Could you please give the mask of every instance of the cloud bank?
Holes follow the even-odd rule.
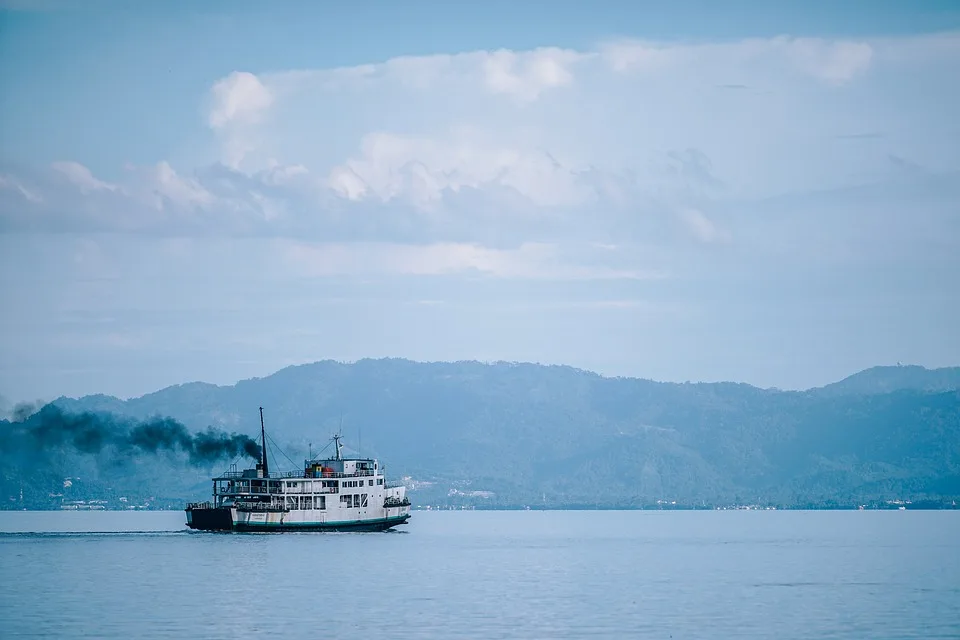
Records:
[[[0,169],[0,229],[5,232],[119,232],[181,237],[274,237],[286,244],[289,261],[310,273],[334,273],[350,267],[415,274],[473,271],[505,277],[646,278],[674,271],[662,258],[738,247],[761,251],[789,229],[804,228],[817,214],[794,204],[822,193],[828,209],[845,189],[860,188],[869,193],[936,186],[930,197],[946,203],[957,194],[949,185],[960,167],[956,150],[960,135],[951,115],[960,109],[957,85],[947,81],[960,63],[960,34],[855,40],[780,37],[713,43],[605,42],[586,52],[550,47],[526,51],[500,50],[401,58],[351,67],[254,73],[238,70],[215,82],[201,102],[216,163],[174,167],[162,157],[150,166],[126,166],[108,181],[77,158],[63,158],[44,168],[7,167]],[[633,248],[631,264],[597,266],[599,244]],[[564,259],[570,252],[588,256],[589,266]],[[917,91],[906,95],[896,91],[908,78]],[[937,211],[926,213],[932,226],[943,222]],[[848,233],[841,215],[832,232]]]

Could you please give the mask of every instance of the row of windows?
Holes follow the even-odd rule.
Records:
[[[285,504],[286,508],[292,510],[305,510],[318,509],[322,510],[326,509],[326,496],[285,496]]]
[[[364,486],[364,480],[352,480],[350,481],[343,481],[340,486],[347,488],[356,488]],[[337,480],[325,480],[320,484],[324,488],[337,488]],[[295,489],[303,484],[299,481],[286,481],[286,488],[291,489]],[[380,486],[384,484],[383,478],[378,478],[376,481],[376,485]],[[374,479],[367,479],[367,486],[374,486]]]
[[[340,495],[340,502],[342,507],[351,508],[368,507],[368,494],[349,494],[349,495]]]
[[[310,510],[315,509],[322,510],[326,510],[326,496],[285,496],[285,508],[292,510]],[[340,496],[340,503],[342,507],[351,508],[368,507],[368,494],[346,494]]]

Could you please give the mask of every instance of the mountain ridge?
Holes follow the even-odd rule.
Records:
[[[587,369],[561,364],[545,364],[523,361],[482,361],[478,360],[432,361],[393,357],[378,358],[363,358],[353,361],[328,359],[286,366],[271,373],[238,380],[231,384],[217,384],[198,380],[172,384],[154,391],[124,399],[113,395],[97,393],[77,397],[61,396],[51,402],[102,397],[122,402],[137,400],[175,390],[187,388],[227,389],[242,384],[271,379],[289,372],[326,365],[346,367],[369,363],[395,362],[426,366],[463,365],[482,367],[535,367],[545,369],[562,369],[607,380],[631,380],[666,385],[730,385],[745,386],[764,391],[791,393],[824,392],[837,392],[850,393],[853,389],[863,386],[863,380],[889,386],[891,378],[904,381],[908,374],[914,376],[914,382],[890,386],[886,390],[905,388],[914,388],[930,390],[947,390],[960,389],[960,366],[953,366],[929,368],[919,365],[878,365],[856,372],[836,381],[803,389],[782,389],[773,386],[767,387],[730,380],[704,381],[662,381],[639,376],[607,375]],[[885,390],[879,386],[873,392]]]
[[[749,501],[786,506],[802,504],[851,504],[866,501],[960,497],[960,384],[949,388],[960,368],[873,367],[826,386],[802,391],[764,389],[740,382],[678,383],[602,375],[562,365],[465,362],[424,363],[394,358],[341,363],[330,360],[286,367],[270,375],[222,386],[199,383],[177,384],[127,401],[101,395],[54,401],[66,411],[109,412],[140,419],[167,415],[198,431],[208,426],[249,434],[259,433],[258,407],[263,405],[275,463],[291,466],[342,425],[349,444],[380,458],[415,487],[410,496],[429,504],[447,503],[505,507],[525,504],[633,506],[675,501],[700,504]],[[181,491],[207,490],[199,481]]]

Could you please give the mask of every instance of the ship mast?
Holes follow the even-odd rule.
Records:
[[[262,445],[261,466],[264,479],[269,477],[267,458],[267,451],[265,439],[265,432],[263,416],[263,407],[260,407],[261,433]]]
[[[342,460],[341,450],[342,446],[340,442],[342,431],[342,411],[340,417],[340,422],[337,434],[334,435],[333,438],[335,444],[336,454],[336,460]]]

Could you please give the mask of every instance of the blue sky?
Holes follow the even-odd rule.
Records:
[[[938,366],[960,363],[957,280],[960,269],[960,11],[951,2],[426,3],[85,2],[6,0],[0,18],[0,274],[7,310],[0,321],[0,393],[11,401],[98,392],[127,396],[194,379],[226,383],[310,360],[392,356],[426,359],[532,360],[666,380],[734,380],[793,389],[822,384],[868,366],[899,361]]]

